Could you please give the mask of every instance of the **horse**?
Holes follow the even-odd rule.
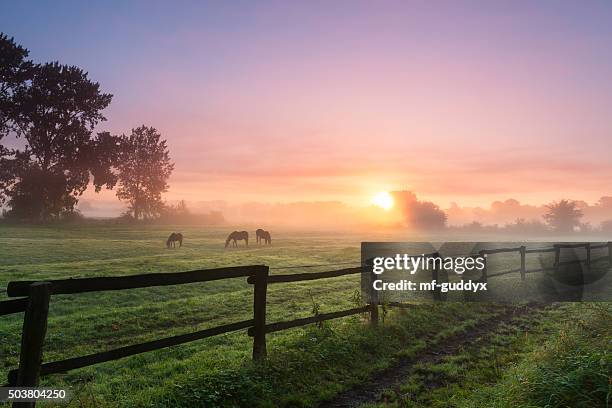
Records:
[[[183,239],[183,235],[180,233],[171,233],[166,242],[167,249],[168,248],[172,247],[175,248],[176,246],[176,242],[179,242],[179,247],[182,247]]]
[[[267,244],[271,245],[271,236],[269,232],[262,229],[257,229],[256,232],[256,239],[258,244],[261,244],[262,240],[263,240],[265,244]]]
[[[228,237],[225,244],[226,249],[229,245],[230,241],[234,240],[233,241],[233,246],[237,248],[237,241],[240,240],[244,240],[246,244],[247,247],[248,245],[248,232],[246,231],[233,231]]]

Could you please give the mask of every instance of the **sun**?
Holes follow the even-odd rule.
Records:
[[[384,210],[388,210],[392,208],[394,204],[394,202],[393,198],[389,192],[385,191],[383,191],[375,195],[372,199],[372,203],[377,206],[383,208]]]

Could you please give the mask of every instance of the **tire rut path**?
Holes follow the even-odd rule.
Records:
[[[523,306],[512,307],[480,322],[466,331],[445,338],[440,341],[429,346],[412,357],[401,358],[395,365],[375,374],[367,383],[360,384],[338,394],[331,400],[320,403],[318,408],[341,408],[354,407],[367,403],[379,402],[381,393],[388,389],[398,387],[413,371],[416,364],[438,363],[446,357],[456,354],[464,347],[487,335],[492,334],[499,327],[519,317],[543,308],[548,305],[540,304],[531,304]]]

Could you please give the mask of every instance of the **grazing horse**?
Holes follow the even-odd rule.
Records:
[[[271,245],[271,236],[269,232],[262,229],[257,229],[256,232],[256,239],[258,244],[262,244],[262,239],[266,245],[267,244]]]
[[[233,246],[237,248],[237,241],[240,240],[244,240],[246,244],[247,247],[248,245],[248,232],[246,231],[233,231],[228,237],[225,244],[226,249],[229,245],[230,241],[234,240],[233,241]]]
[[[176,246],[176,242],[179,242],[179,247],[182,247],[183,239],[183,235],[180,233],[171,233],[167,240],[166,244],[167,248],[173,247],[174,249]]]

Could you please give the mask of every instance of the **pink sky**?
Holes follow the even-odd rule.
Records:
[[[157,127],[167,139],[177,167],[170,181],[169,200],[246,202],[341,201],[350,205],[367,205],[373,194],[382,190],[409,190],[446,208],[453,201],[465,206],[488,206],[492,201],[514,198],[524,203],[538,204],[565,197],[593,202],[612,193],[612,76],[612,27],[609,23],[612,9],[608,3],[591,3],[583,6],[553,2],[506,4],[442,2],[434,7],[426,2],[377,4],[369,2],[281,3],[275,2],[231,7],[213,3],[157,4],[118,4],[113,7],[100,6],[98,12],[60,4],[36,9],[14,4],[2,22],[8,34],[30,48],[35,60],[58,60],[83,67],[107,91],[115,95],[102,129],[122,134],[143,123]],[[113,200],[111,192],[95,197],[88,191],[87,200]],[[77,22],[68,29],[66,21]]]

